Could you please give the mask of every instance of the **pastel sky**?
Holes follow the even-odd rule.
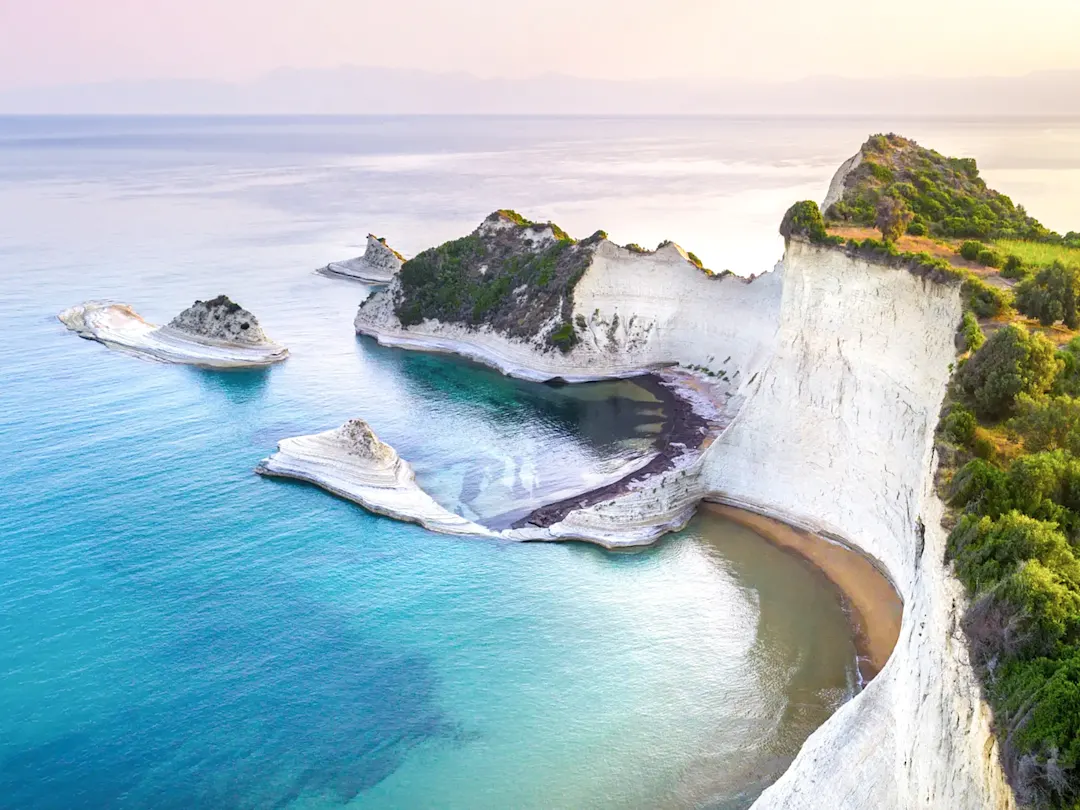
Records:
[[[683,76],[787,79],[813,75],[875,76],[926,75],[1015,75],[1037,70],[1080,68],[1080,2],[1076,0],[830,0],[821,3],[802,0],[473,0],[43,0],[0,0],[0,89],[118,79],[177,78],[250,79],[279,67],[330,67],[345,64],[401,67],[513,77],[549,72],[608,78],[641,78]]]

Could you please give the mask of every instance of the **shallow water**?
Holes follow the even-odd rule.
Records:
[[[832,169],[876,126],[870,123],[471,119],[267,120],[0,119],[0,325],[6,340],[0,377],[0,807],[98,807],[741,807],[783,768],[801,742],[851,691],[854,651],[838,597],[816,573],[740,528],[708,517],[650,551],[618,555],[579,545],[515,545],[440,536],[373,516],[306,485],[259,479],[251,470],[281,437],[322,430],[361,415],[416,468],[422,484],[448,507],[484,520],[582,488],[647,449],[663,408],[630,381],[556,389],[513,381],[464,362],[391,350],[354,338],[350,324],[365,287],[315,275],[310,268],[356,253],[371,229],[408,253],[471,229],[491,209],[509,205],[583,235],[602,226],[624,242],[675,238],[714,266],[761,271],[780,255],[774,226],[791,199],[822,196]],[[88,298],[120,298],[154,322],[223,291],[256,313],[270,335],[292,348],[291,359],[268,372],[220,374],[144,362],[74,338],[54,320],[57,310]],[[938,146],[1029,143],[1027,133],[937,122]],[[1029,210],[1065,230],[1035,205],[1043,164],[1026,174],[1005,160],[1001,172],[1021,171]],[[1058,152],[1062,166],[1078,156],[1070,133]]]

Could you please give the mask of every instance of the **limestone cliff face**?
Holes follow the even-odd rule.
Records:
[[[221,295],[208,301],[197,301],[178,315],[168,324],[168,328],[184,333],[197,339],[244,345],[256,345],[265,344],[269,341],[254,315],[229,299],[226,295]]]
[[[603,239],[593,248],[591,260],[573,290],[572,318],[578,343],[566,354],[544,340],[548,324],[537,330],[533,339],[511,337],[487,326],[473,327],[428,319],[405,328],[393,312],[398,281],[370,297],[359,309],[355,322],[356,332],[375,336],[381,344],[461,354],[523,379],[544,380],[558,377],[571,382],[631,375],[674,363],[699,366],[734,389],[740,387],[770,355],[781,291],[780,273],[767,273],[751,281],[731,275],[711,276],[693,264],[679,246],[670,243],[654,252],[635,252]],[[749,319],[739,313],[755,313]]]
[[[932,491],[933,433],[955,355],[953,337],[962,312],[958,289],[926,281],[906,272],[793,240],[784,259],[785,282],[774,354],[752,387],[737,419],[707,452],[702,463],[702,485],[711,498],[738,504],[841,539],[878,560],[906,602],[900,639],[886,667],[868,687],[811,736],[788,772],[759,798],[758,808],[1008,808],[1014,803],[1001,771],[987,709],[980,699],[959,626],[963,602],[962,590],[945,569],[942,506]]]

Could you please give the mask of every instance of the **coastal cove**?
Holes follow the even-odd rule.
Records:
[[[0,207],[19,236],[0,237],[0,267],[14,267],[0,311],[11,345],[3,358],[5,413],[0,418],[0,493],[16,504],[0,542],[0,789],[19,807],[226,803],[236,807],[687,808],[737,809],[890,806],[1011,807],[989,719],[957,632],[966,596],[946,566],[934,431],[955,357],[960,285],[919,276],[854,250],[833,250],[776,226],[791,200],[823,197],[827,178],[874,125],[799,122],[807,141],[793,146],[782,122],[684,122],[681,141],[658,122],[447,122],[436,136],[425,122],[396,120],[81,121],[81,136],[58,143],[50,121],[26,120],[1,137]],[[395,285],[396,259],[462,234],[506,203],[588,234],[604,225],[652,245],[651,226],[683,243],[645,250],[601,239],[570,304],[532,313],[543,328],[533,343],[486,333],[476,343],[431,319],[397,324],[362,278]],[[156,323],[219,291],[241,300],[290,358],[272,367],[223,372],[136,360],[66,333],[54,316],[77,301],[122,300]],[[366,483],[416,481],[438,534],[372,514],[307,484],[259,478],[276,449],[340,428],[392,473]],[[1015,144],[1018,125],[934,124],[935,144]],[[751,282],[723,273],[725,258],[760,275]],[[1080,153],[1080,127],[1062,135]],[[511,377],[448,353],[488,361]]]

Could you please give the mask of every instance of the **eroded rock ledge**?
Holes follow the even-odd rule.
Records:
[[[147,322],[126,304],[92,301],[66,309],[58,315],[59,320],[81,337],[100,342],[109,347],[158,361],[215,368],[261,367],[285,360],[289,350],[267,338],[255,316],[225,296],[221,295],[207,301],[197,301],[178,315],[166,326],[158,326]]]

